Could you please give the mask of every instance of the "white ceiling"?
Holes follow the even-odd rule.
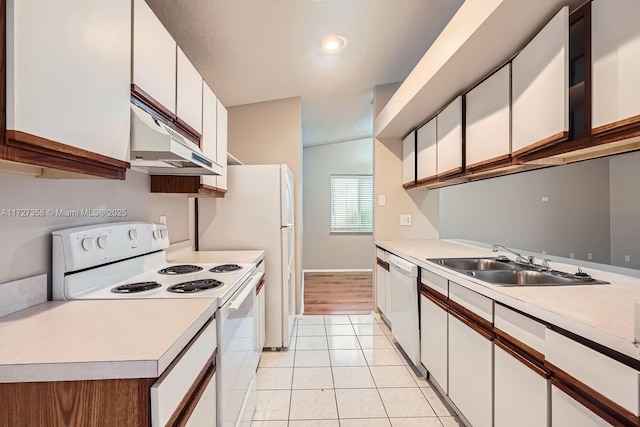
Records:
[[[305,146],[373,137],[372,90],[374,86],[404,80],[464,0],[192,0],[186,1],[164,0],[147,0],[224,105],[232,106],[297,96],[302,97],[303,140]],[[338,54],[328,55],[321,52],[322,39],[334,33],[348,39],[348,45]]]

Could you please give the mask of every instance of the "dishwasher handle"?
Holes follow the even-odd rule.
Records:
[[[265,273],[258,272],[249,279],[249,282],[233,301],[229,304],[229,311],[235,311],[239,309],[250,294],[256,292],[256,286],[259,281]]]
[[[418,266],[408,261],[393,254],[389,254],[388,259],[388,263],[392,266],[396,268],[399,272],[407,276],[412,277],[418,277]]]

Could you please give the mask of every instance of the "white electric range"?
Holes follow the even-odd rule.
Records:
[[[166,225],[142,222],[123,222],[85,226],[52,232],[52,294],[54,300],[157,298],[206,298],[215,299],[219,308],[215,316],[218,339],[217,368],[217,426],[235,427],[241,419],[251,415],[255,406],[255,375],[259,358],[257,324],[256,288],[264,273],[256,271],[256,264],[200,264],[167,263],[165,250],[170,245]]]

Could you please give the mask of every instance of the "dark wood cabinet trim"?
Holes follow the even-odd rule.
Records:
[[[640,136],[640,115],[631,117],[592,129],[592,133],[595,144],[602,144],[627,139],[634,137]]]
[[[386,262],[379,258],[377,258],[377,265],[381,266],[381,267],[387,271],[390,271],[390,267],[388,262]]]
[[[403,183],[403,188],[408,189],[410,189],[416,187],[416,183],[415,181],[411,181],[413,182]]]
[[[496,338],[494,341],[495,345],[500,348],[517,360],[539,375],[546,379],[550,379],[551,375],[549,370],[544,368],[544,364],[532,358],[527,354],[514,347],[504,340],[501,336],[496,334]]]
[[[621,406],[584,384],[550,363],[545,362],[545,364],[553,373],[552,380],[552,384],[592,412],[607,422],[615,426],[623,426],[636,427],[640,425],[640,418]]]
[[[555,144],[567,141],[569,135],[568,131],[563,131],[556,134],[522,148],[512,153],[512,157],[521,157],[522,155],[531,153],[551,146]]]
[[[470,310],[453,300],[449,298],[448,303],[449,307],[467,318],[476,324],[481,328],[491,332],[493,335],[493,324],[489,321]]]
[[[437,178],[440,179],[452,177],[461,173],[462,173],[463,169],[461,165],[460,167],[455,168],[436,175]]]
[[[256,295],[258,295],[264,286],[266,282],[264,276],[263,276],[259,282],[256,287]]]
[[[130,168],[130,163],[86,150],[19,131],[13,130],[5,130],[5,138],[0,145],[0,157],[7,160],[77,173],[113,179],[125,180],[126,170]]]
[[[216,371],[216,366],[214,363],[214,357],[212,356],[207,362],[192,385],[189,389],[172,415],[166,425],[173,427],[184,427],[187,423],[207,387],[211,381]]]
[[[131,94],[137,98],[156,112],[161,115],[168,120],[172,122],[176,120],[176,115],[154,98],[145,91],[135,84],[131,83]]]
[[[493,330],[496,335],[502,342],[506,343],[521,353],[526,357],[539,364],[543,364],[544,360],[544,354],[534,349],[526,344],[511,336],[505,332],[494,326]]]
[[[158,193],[186,194],[201,197],[215,197],[219,198],[224,197],[227,191],[210,186],[201,184],[201,176],[182,176],[160,175],[152,175],[150,178],[151,193]]]
[[[449,305],[449,301],[448,297],[436,290],[423,283],[421,283],[421,291],[428,294],[434,298],[438,299],[440,302],[448,307]]]
[[[450,314],[470,328],[488,340],[493,341],[495,336],[492,331],[487,329],[482,326],[458,311],[451,306],[450,307],[448,313]],[[448,301],[452,302],[451,300]]]
[[[156,378],[142,379],[92,380],[26,383],[0,383],[0,399],[2,409],[0,413],[0,426],[111,426],[134,427],[151,426],[150,389]]]
[[[446,312],[448,312],[449,308],[447,304],[442,301],[442,300],[435,296],[431,293],[425,290],[425,286],[423,284],[421,291],[421,295],[428,299],[430,301]]]
[[[471,165],[467,165],[466,170],[470,173],[485,171],[494,168],[501,167],[511,162],[511,154],[506,154],[472,164]]]
[[[194,139],[200,141],[202,137],[201,133],[200,133],[179,117],[176,117],[175,122],[175,124],[179,127],[185,132],[191,135],[192,139]]]
[[[429,184],[434,183],[438,181],[438,179],[437,175],[433,175],[433,176],[422,178],[416,181],[416,186],[420,186]]]

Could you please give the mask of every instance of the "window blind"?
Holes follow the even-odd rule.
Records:
[[[372,175],[331,175],[331,232],[373,232],[373,179]]]

